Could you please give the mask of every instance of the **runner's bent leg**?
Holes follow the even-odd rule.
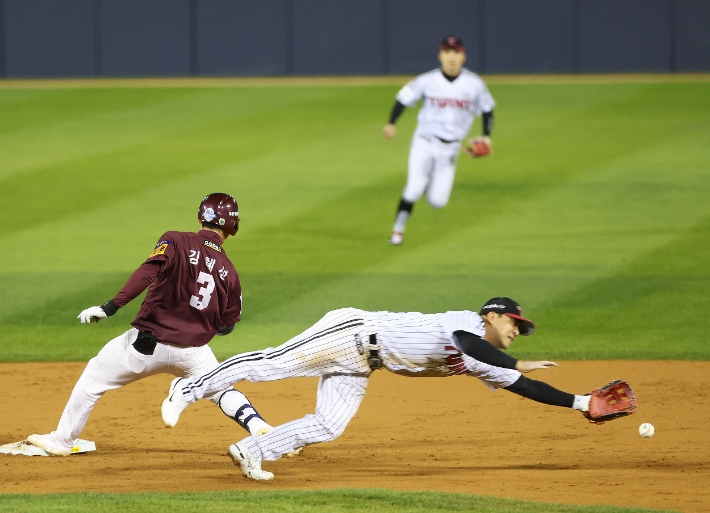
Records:
[[[163,364],[155,359],[153,355],[144,355],[136,351],[132,344],[136,339],[139,330],[133,328],[108,342],[96,356],[90,360],[76,384],[66,405],[56,429],[49,436],[61,446],[71,447],[84,428],[92,409],[105,392],[116,389],[150,375],[162,372]]]

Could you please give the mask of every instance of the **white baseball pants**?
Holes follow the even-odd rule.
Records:
[[[268,434],[244,439],[245,445],[258,460],[274,460],[303,446],[333,440],[342,434],[359,407],[365,394],[371,370],[367,361],[367,349],[369,334],[375,332],[368,320],[368,313],[351,307],[330,312],[310,328],[278,347],[237,355],[225,361],[206,375],[188,380],[183,387],[183,398],[189,402],[194,402],[209,394],[216,394],[242,379],[254,382],[271,381],[294,377],[320,377],[315,415],[309,414],[303,418],[274,427]]]
[[[411,203],[416,203],[426,191],[426,199],[433,208],[442,208],[448,203],[453,186],[458,158],[460,153],[461,143],[457,141],[446,143],[432,135],[420,130],[416,130],[413,136],[409,154],[407,182],[403,191],[402,198]]]
[[[132,344],[137,338],[138,330],[133,328],[108,342],[96,356],[90,360],[76,384],[60,419],[57,429],[48,436],[61,447],[71,448],[85,426],[91,411],[99,399],[106,391],[113,390],[151,375],[162,373],[168,373],[180,377],[200,375],[216,367],[219,363],[208,345],[197,347],[179,347],[158,343],[153,355],[145,355],[135,350]],[[205,397],[219,405],[225,414],[236,420],[235,416],[241,408],[240,414],[251,407],[247,398],[238,391],[233,389],[209,394]],[[259,418],[254,418],[257,423],[252,429],[258,429],[268,425]]]

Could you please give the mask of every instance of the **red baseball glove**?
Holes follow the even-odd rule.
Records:
[[[614,419],[632,414],[636,411],[637,401],[634,393],[629,384],[623,380],[616,380],[602,387],[591,391],[588,395],[591,395],[589,410],[582,413],[591,423],[600,424]]]
[[[468,140],[468,145],[465,145],[461,148],[472,157],[482,157],[490,154],[491,152],[492,146],[490,137],[486,136],[482,136]]]

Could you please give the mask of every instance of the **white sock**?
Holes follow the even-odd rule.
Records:
[[[393,228],[393,232],[404,233],[405,229],[410,213],[404,210],[400,210],[397,215]]]
[[[579,396],[581,395],[575,395],[575,397],[572,408],[578,410],[583,411],[589,411],[590,406],[591,396],[589,395]]]
[[[272,426],[259,417],[255,417],[248,422],[248,430],[253,437],[260,429],[265,428],[272,428]]]

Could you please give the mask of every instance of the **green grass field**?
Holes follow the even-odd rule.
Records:
[[[430,512],[523,513],[637,513],[659,511],[637,508],[617,508],[606,506],[572,506],[547,503],[536,503],[471,495],[424,492],[404,492],[385,490],[336,489],[319,491],[217,492],[194,493],[188,492],[172,494],[152,493],[98,494],[94,493],[33,495],[27,494],[6,495],[0,494],[0,512],[53,512],[70,511],[74,513],[107,513],[131,511],[139,511],[147,513],[163,513],[168,510],[189,513],[231,512],[258,513],[280,513],[285,511],[338,513],[355,512],[417,513]]]
[[[211,344],[218,357],[281,343],[313,323],[329,310],[346,306],[377,310],[433,312],[477,308],[492,295],[514,297],[538,326],[535,336],[517,340],[509,352],[519,358],[572,359],[710,359],[704,323],[710,300],[710,78],[695,81],[519,83],[496,80],[489,85],[497,102],[493,157],[474,160],[462,155],[451,200],[446,209],[433,210],[423,201],[416,205],[402,248],[386,244],[405,177],[407,152],[417,113],[409,109],[398,124],[398,136],[389,142],[380,135],[398,86],[41,88],[0,88],[0,354],[0,361],[83,361],[93,357],[107,340],[126,330],[141,303],[137,299],[108,321],[83,327],[76,318],[81,309],[110,300],[132,272],[148,255],[164,230],[197,230],[196,209],[204,194],[221,190],[238,198],[242,222],[239,234],[224,245],[241,276],[244,296],[243,319],[233,334]]]

